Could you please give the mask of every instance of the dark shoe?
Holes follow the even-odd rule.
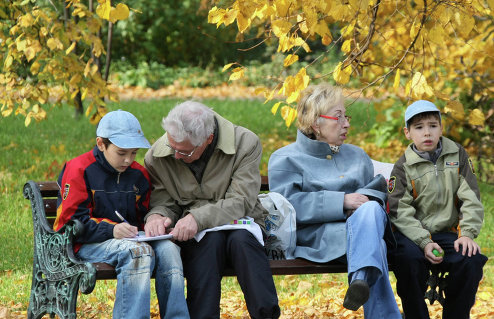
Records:
[[[370,291],[368,283],[364,280],[357,279],[352,281],[347,291],[344,299],[343,306],[347,309],[355,311],[359,309],[369,298]]]

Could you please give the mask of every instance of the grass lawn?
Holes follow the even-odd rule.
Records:
[[[2,154],[0,158],[0,226],[2,230],[0,236],[0,307],[6,307],[21,314],[26,310],[29,298],[32,263],[33,231],[30,203],[22,197],[22,185],[28,180],[55,180],[65,161],[91,149],[95,142],[95,127],[86,119],[77,120],[73,118],[73,109],[66,106],[48,111],[48,119],[39,123],[33,123],[28,127],[24,127],[24,118],[11,116],[7,118],[0,117],[0,150]],[[264,149],[261,170],[263,174],[267,174],[267,162],[271,153],[280,147],[294,141],[296,134],[295,126],[287,129],[279,115],[273,116],[270,111],[270,105],[264,105],[262,100],[228,100],[212,99],[204,102],[220,114],[235,123],[246,127],[259,135]],[[110,104],[111,111],[120,108],[131,112],[137,116],[140,121],[145,134],[152,144],[164,133],[160,124],[163,117],[171,108],[183,100],[164,99],[145,101],[125,101],[119,106]],[[277,290],[288,297],[279,298],[287,309],[297,302],[290,299],[301,289],[305,293],[309,293],[307,303],[315,296],[321,296],[322,288],[336,286],[345,289],[345,274],[313,277],[287,276],[276,277]],[[494,185],[481,184],[482,199],[485,206],[485,224],[478,239],[484,254],[494,258],[494,199],[490,194],[494,193]],[[80,296],[86,314],[94,312],[96,317],[111,310],[113,302],[111,296],[114,289],[114,281],[103,282],[99,281],[95,290],[90,296]],[[350,136],[365,132],[372,126],[375,110],[368,104],[358,104],[352,106],[349,111],[353,118]],[[225,282],[224,293],[235,297],[236,302],[241,302],[242,298],[234,278],[226,278]],[[484,286],[492,288],[494,283],[494,271],[491,260],[486,267]],[[145,151],[141,150],[136,160],[142,164]],[[350,137],[349,142],[358,144],[357,137]],[[300,288],[300,282],[307,282],[306,286]],[[319,283],[313,285],[315,277]],[[226,310],[230,306],[221,304]]]

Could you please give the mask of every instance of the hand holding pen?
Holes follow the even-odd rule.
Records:
[[[138,232],[138,231],[137,227],[133,226],[119,213],[115,209],[115,212],[116,216],[123,222],[115,225],[113,229],[113,234],[114,238],[120,239],[125,238],[132,238],[137,236]]]

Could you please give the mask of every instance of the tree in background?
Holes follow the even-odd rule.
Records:
[[[97,14],[93,13],[93,0],[85,2],[79,0],[53,1],[34,1],[26,0],[4,2],[0,3],[0,58],[3,70],[0,74],[0,100],[2,116],[8,116],[13,113],[25,116],[25,126],[29,125],[32,119],[41,120],[47,116],[45,108],[53,102],[55,106],[65,102],[73,103],[80,114],[83,110],[83,100],[90,100],[85,115],[92,114],[91,119],[96,124],[105,112],[105,98],[116,101],[118,97],[110,91],[107,83],[111,49],[111,32],[108,39],[106,51],[101,39],[101,30],[104,19],[109,21],[108,31],[116,21],[128,18],[129,8],[123,4],[111,5],[110,0],[99,0],[96,10]],[[106,55],[106,70],[102,76],[101,58]]]
[[[330,80],[353,89],[352,98],[373,97],[375,108],[379,111],[377,133],[383,141],[389,141],[388,137],[397,135],[402,125],[402,113],[411,100],[426,99],[439,103],[446,115],[444,123],[446,132],[467,146],[475,145],[478,157],[490,161],[494,156],[492,130],[494,126],[494,111],[492,94],[494,90],[494,27],[493,20],[494,0],[417,0],[413,1],[387,0],[238,0],[234,1],[213,1],[218,4],[209,11],[208,21],[218,26],[235,24],[240,35],[252,29],[257,30],[259,41],[277,46],[277,51],[285,55],[284,68],[298,64],[300,55],[311,52],[315,42],[324,48],[310,62],[291,74],[288,68],[277,77],[278,81],[271,87],[258,89],[268,101],[281,96],[282,100],[274,104],[271,112],[276,113],[278,109],[287,126],[291,126],[297,115],[294,106],[303,90],[311,81]],[[311,74],[311,68],[327,59],[330,54],[338,59],[332,69],[323,74]],[[224,70],[232,68],[231,80],[241,79],[250,70],[237,61],[225,65]]]

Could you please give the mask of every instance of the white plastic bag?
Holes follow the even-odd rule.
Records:
[[[294,253],[296,245],[296,213],[294,208],[287,199],[280,194],[275,192],[270,192],[266,194],[259,194],[258,196],[260,201],[263,206],[269,213],[265,220],[266,229],[268,238],[265,244],[265,248],[268,259],[294,259]]]

